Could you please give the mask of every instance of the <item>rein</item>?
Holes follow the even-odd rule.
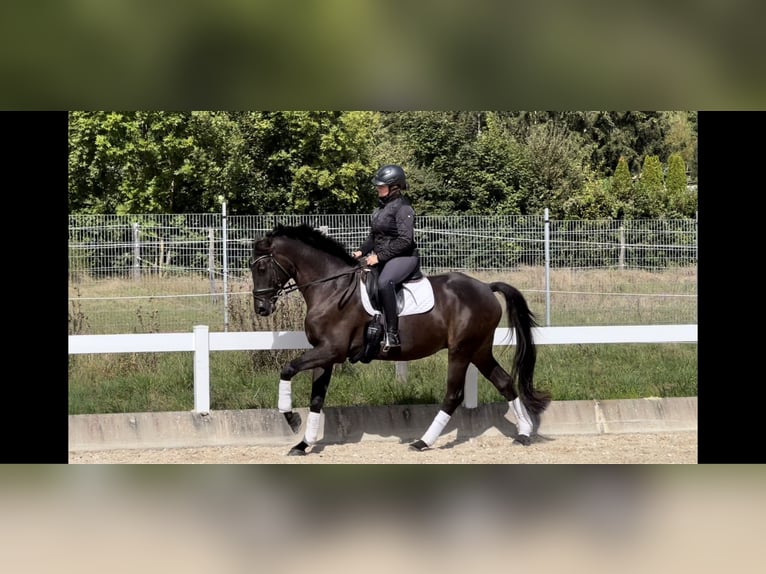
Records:
[[[280,282],[278,280],[275,273],[274,279],[277,286],[269,288],[257,289],[253,289],[253,296],[260,294],[264,295],[270,293],[274,294],[271,298],[275,300],[280,296],[294,291],[304,287],[329,281],[341,277],[353,274],[361,270],[365,270],[366,266],[360,266],[349,271],[345,271],[337,274],[305,283],[299,285],[295,283],[279,287]],[[257,258],[250,263],[251,268],[260,260],[268,258],[273,265],[284,274],[288,280],[294,280],[291,275],[275,258],[272,254],[266,254]]]

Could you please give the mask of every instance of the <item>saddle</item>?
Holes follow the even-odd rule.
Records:
[[[362,284],[362,303],[365,309],[373,317],[366,325],[364,336],[364,345],[361,351],[348,360],[352,363],[359,361],[367,363],[379,356],[381,342],[384,334],[384,329],[381,319],[380,305],[377,294],[377,287],[379,270],[374,267],[366,269],[360,280]],[[422,273],[419,264],[416,268],[396,290],[397,312],[400,316],[427,312],[433,307],[434,301],[433,290],[431,284]]]
[[[369,301],[374,310],[380,310],[381,308],[378,298],[378,278],[380,271],[378,267],[370,267],[362,277],[362,279],[365,285]],[[419,280],[424,278],[420,266],[419,260],[416,267],[402,282],[395,287],[397,306],[397,313],[401,313],[404,307],[404,300],[403,287],[405,283]]]

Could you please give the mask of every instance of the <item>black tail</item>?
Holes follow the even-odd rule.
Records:
[[[518,289],[504,282],[493,282],[489,284],[492,291],[501,293],[505,296],[509,326],[514,329],[516,337],[516,350],[511,372],[512,379],[518,382],[519,394],[523,403],[531,414],[538,415],[544,411],[550,403],[551,397],[550,393],[534,389],[533,379],[537,356],[537,352],[532,333],[532,328],[538,326],[535,317],[522,294]]]

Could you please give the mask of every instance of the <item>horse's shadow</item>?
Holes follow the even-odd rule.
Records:
[[[328,407],[324,409],[324,424],[321,439],[305,453],[322,453],[327,445],[353,443],[376,437],[396,437],[403,446],[421,438],[432,422],[439,409],[439,405],[395,405],[384,407],[359,406],[355,407]],[[486,433],[499,433],[511,441],[519,435],[517,425],[506,416],[511,409],[507,401],[480,405],[474,408],[458,407],[432,448],[437,449],[451,449]],[[538,433],[540,417],[532,417],[534,424],[531,443],[554,440]]]
[[[443,444],[438,441],[433,448],[440,449],[450,449],[472,440],[490,431],[495,431],[510,439],[515,439],[518,434],[518,426],[509,420],[506,415],[511,409],[507,402],[489,404],[474,408],[460,407],[455,413],[442,433],[444,439],[449,434],[451,439]],[[553,440],[555,439],[539,434],[540,419],[538,416],[531,415],[533,422],[533,431],[530,437],[530,444]],[[477,409],[489,411],[485,413]]]

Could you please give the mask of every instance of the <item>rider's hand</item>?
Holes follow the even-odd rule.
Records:
[[[359,250],[357,250],[352,252],[352,257],[357,259],[361,257],[362,256],[362,252]]]
[[[376,265],[379,261],[378,260],[378,255],[373,252],[367,256],[365,260],[367,265],[370,266]]]

